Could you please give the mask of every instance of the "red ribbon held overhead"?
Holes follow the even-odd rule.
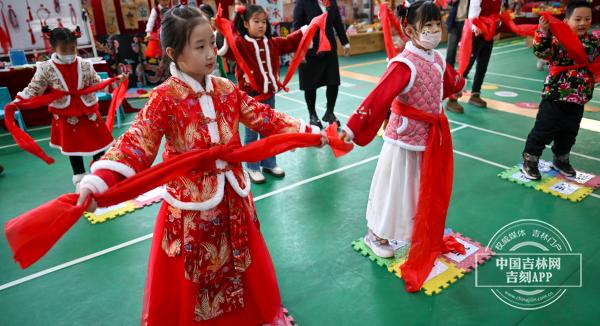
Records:
[[[314,18],[309,25],[307,31],[304,33],[295,55],[289,67],[282,85],[282,89],[286,86],[293,76],[297,68],[306,54],[316,32],[319,28],[319,46],[317,52],[318,53],[331,51],[331,46],[326,35],[326,29],[327,13],[324,13]]]
[[[395,57],[399,53],[403,51],[404,44],[408,43],[408,38],[403,32],[399,21],[388,6],[386,2],[382,2],[380,5],[379,15],[382,27],[383,34],[385,47],[388,59]],[[393,41],[392,32],[392,26],[396,32],[399,36],[403,42],[402,48],[396,48]]]
[[[272,135],[242,147],[239,141],[239,136],[234,135],[228,144],[216,146],[206,149],[200,149],[188,152],[171,158],[120,182],[109,188],[105,193],[94,196],[100,208],[106,207],[126,201],[168,182],[194,169],[207,167],[218,159],[232,163],[250,162],[259,161],[286,151],[298,148],[319,146],[321,142],[321,134],[297,133]],[[33,264],[49,251],[54,244],[75,224],[89,205],[89,201],[82,206],[76,206],[78,195],[74,194],[65,194],[9,221],[5,225],[5,233],[14,258],[23,269]],[[352,145],[345,143],[338,138],[335,124],[331,124],[327,130],[329,145],[333,150],[343,155],[352,149]]]
[[[79,96],[98,91],[106,87],[118,79],[117,77],[113,77],[92,86],[76,91],[68,91],[54,90],[47,94],[9,103],[5,107],[5,123],[8,130],[19,147],[43,160],[48,164],[52,164],[55,160],[47,155],[35,141],[31,137],[31,136],[16,126],[14,120],[14,115],[16,110],[30,110],[45,106],[58,99],[65,96]],[[111,125],[107,127],[112,131],[112,123],[114,116],[115,107],[119,106],[124,98],[123,87],[127,87],[127,83],[122,83],[114,90],[111,104],[112,114],[110,111],[107,120],[107,124],[110,119]]]
[[[438,114],[429,114],[394,100],[392,107],[392,112],[407,118],[425,122],[429,125],[428,140],[421,165],[420,182],[417,209],[415,215],[410,247],[407,260],[401,267],[401,273],[407,291],[414,292],[419,291],[432,269],[436,259],[442,254],[452,250],[465,255],[465,248],[451,236],[444,237],[444,231],[447,212],[452,191],[453,171],[453,160],[452,141],[447,118],[444,113]]]
[[[472,25],[476,26],[481,32],[483,37],[488,41],[492,40],[497,31],[498,23],[500,22],[512,32],[518,35],[532,37],[537,29],[537,24],[524,24],[516,25],[512,19],[510,11],[506,11],[501,14],[496,14],[489,17],[480,17],[473,19],[467,19],[464,24],[460,45],[459,66],[458,71],[459,75],[463,76],[469,63],[472,52],[472,42],[473,36]]]
[[[566,49],[568,55],[575,63],[575,65],[565,66],[550,66],[550,74],[555,75],[569,70],[582,69],[588,69],[594,76],[595,82],[600,82],[600,56],[596,57],[592,62],[589,61],[588,56],[579,37],[575,33],[567,24],[557,19],[549,13],[543,13],[544,18],[549,22],[551,32],[553,36],[557,38],[562,47]]]

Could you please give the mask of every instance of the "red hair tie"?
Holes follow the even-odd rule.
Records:
[[[245,14],[246,10],[246,7],[243,5],[236,5],[234,8],[234,10],[236,13]]]
[[[72,31],[72,33],[76,38],[80,38],[82,34],[81,33],[79,26],[78,25],[74,31]]]

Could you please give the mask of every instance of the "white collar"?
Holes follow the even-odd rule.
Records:
[[[414,45],[412,41],[410,41],[406,44],[405,49],[417,55],[430,62],[433,62],[435,58],[435,51],[433,50],[424,50],[419,48]]]
[[[182,81],[190,87],[194,92],[199,93],[205,91],[201,84],[193,78],[187,74],[179,70],[176,66],[174,62],[171,62],[170,67],[170,71],[171,75],[177,78]],[[210,74],[206,74],[205,78],[206,92],[210,94],[213,90],[213,87],[211,79]]]
[[[257,39],[253,38],[246,34],[245,36],[244,34],[244,39],[250,42],[257,42]],[[263,36],[262,40],[266,39],[268,37],[264,36]]]
[[[76,54],[75,57],[73,61],[69,63],[66,63],[59,59],[57,53],[52,53],[51,58],[52,61],[56,64],[60,64],[62,65],[74,63],[76,60],[77,62],[78,57]]]

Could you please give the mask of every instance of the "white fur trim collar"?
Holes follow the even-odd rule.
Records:
[[[57,64],[70,64],[76,61],[77,60],[81,61],[81,58],[77,56],[75,56],[72,62],[65,62],[59,59],[57,53],[52,53],[51,58],[52,61]]]
[[[204,87],[197,81],[192,77],[185,73],[181,71],[176,67],[175,63],[172,62],[170,65],[170,71],[171,75],[177,78],[182,81],[190,87],[193,91],[197,93],[205,91]],[[210,74],[205,75],[205,80],[206,92],[209,93],[213,91],[213,87]]]

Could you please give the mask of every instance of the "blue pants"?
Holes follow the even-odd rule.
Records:
[[[255,171],[260,171],[260,167],[271,169],[277,166],[276,160],[276,156],[274,156],[264,160],[260,162],[250,162],[246,163],[247,169]],[[245,126],[245,135],[244,144],[247,145],[259,139],[259,134],[250,129]],[[275,96],[273,96],[261,102],[266,104],[273,108],[275,104]]]

